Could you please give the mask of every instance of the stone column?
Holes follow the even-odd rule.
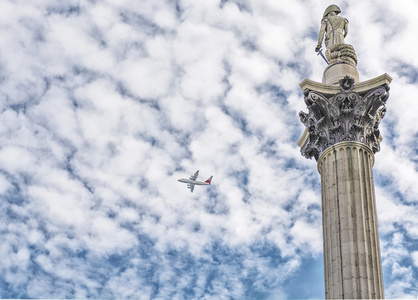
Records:
[[[391,77],[386,74],[367,81],[358,83],[354,78],[347,76],[339,80],[339,85],[319,83],[305,79],[300,85],[304,93],[304,98],[309,113],[300,112],[299,116],[306,129],[298,143],[301,148],[301,153],[307,158],[316,158],[318,165],[318,170],[321,176],[325,285],[326,299],[379,299],[384,297],[374,186],[372,169],[375,153],[380,150],[381,135],[378,126],[386,111],[385,104],[389,96],[389,85]]]
[[[372,167],[374,160],[374,155],[370,148],[364,144],[352,141],[338,143],[326,149],[318,159],[318,170],[321,175],[324,253],[326,299],[380,299],[384,297],[376,210]]]

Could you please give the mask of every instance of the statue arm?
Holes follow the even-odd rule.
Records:
[[[318,43],[315,49],[315,52],[318,52],[320,50],[322,43],[326,28],[326,23],[324,19],[321,21],[321,25],[318,38]]]
[[[347,36],[348,32],[348,21],[349,20],[345,19],[344,30],[344,38]]]

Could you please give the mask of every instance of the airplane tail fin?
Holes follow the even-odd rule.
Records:
[[[210,186],[211,183],[211,181],[213,177],[214,176],[210,176],[205,182],[209,184]]]

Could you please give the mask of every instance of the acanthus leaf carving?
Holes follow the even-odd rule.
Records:
[[[371,90],[364,96],[362,96],[353,90],[352,80],[349,78],[344,78],[345,80],[340,81],[341,91],[329,99],[325,96],[315,91],[308,90],[304,91],[305,102],[309,113],[301,112],[299,114],[301,121],[308,130],[308,136],[301,148],[301,154],[307,158],[313,157],[317,160],[323,151],[333,144],[345,141],[357,141],[365,144],[371,148],[373,152],[380,151],[380,146],[381,136],[378,127],[386,112],[385,104],[389,94],[389,85],[380,86]]]

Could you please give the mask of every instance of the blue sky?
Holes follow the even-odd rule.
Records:
[[[0,10],[0,229],[2,240],[0,250],[0,298],[125,298],[148,299],[287,299],[324,297],[320,181],[315,161],[302,158],[296,143],[304,130],[297,113],[306,110],[299,84],[305,78],[320,82],[326,64],[314,52],[323,11],[331,3],[323,1],[223,0],[194,1],[190,0],[26,1],[4,0]],[[393,77],[386,115],[379,127],[384,138],[375,159],[374,172],[385,294],[388,299],[417,298],[418,292],[418,162],[416,117],[418,113],[418,74],[416,1],[336,1],[350,24],[346,42],[353,45],[357,53],[360,80],[367,80],[386,73]],[[199,180],[214,177],[211,187],[197,187],[192,195],[177,179],[191,175],[200,169]]]

